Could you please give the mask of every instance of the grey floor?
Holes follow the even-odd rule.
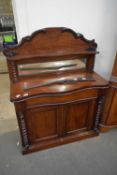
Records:
[[[0,175],[88,175],[117,175],[117,128],[107,133],[101,135],[97,137],[61,146],[43,151],[34,153],[27,155],[23,156],[20,151],[21,151],[19,140],[19,133],[17,129],[13,131],[0,132]],[[5,125],[5,121],[2,125]]]

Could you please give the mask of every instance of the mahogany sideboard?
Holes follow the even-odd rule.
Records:
[[[101,118],[104,99],[108,86],[108,82],[101,77],[96,73],[93,70],[95,58],[97,45],[94,40],[86,40],[83,35],[79,34],[68,28],[59,27],[57,28],[46,28],[35,32],[30,36],[23,38],[20,44],[14,47],[10,47],[4,50],[7,60],[11,85],[11,101],[14,103],[18,122],[22,141],[23,154],[35,151],[40,150],[67,143],[98,135],[99,133],[99,125]]]
[[[113,68],[112,74],[109,85],[109,90],[108,88],[107,94],[105,100],[103,112],[102,116],[102,120],[100,126],[102,132],[105,132],[111,129],[112,128],[117,127],[117,56],[116,54],[115,62]]]

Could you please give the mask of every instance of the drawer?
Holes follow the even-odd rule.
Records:
[[[38,97],[36,97],[26,100],[26,104],[28,107],[37,105],[41,106],[55,104],[55,105],[58,104],[64,104],[73,102],[82,100],[86,100],[90,99],[95,98],[98,96],[98,89],[82,89],[84,90],[74,91],[76,92],[71,92],[64,94],[50,95]]]

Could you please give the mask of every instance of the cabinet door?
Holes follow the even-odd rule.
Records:
[[[30,144],[39,143],[43,142],[44,143],[48,143],[49,141],[56,140],[61,137],[67,135],[92,130],[94,126],[96,109],[97,101],[95,100],[89,100],[91,101],[80,102],[69,104],[57,106],[47,107],[48,106],[43,107],[33,108],[27,110],[26,113],[26,121]]]
[[[28,109],[26,113],[27,126],[29,134],[29,139],[31,144],[34,143],[38,142],[45,141],[57,138],[59,135],[59,130],[60,130],[59,126],[59,121],[60,119],[58,113],[58,108],[56,107],[40,107],[38,108]]]
[[[96,100],[92,100],[90,101],[72,104],[67,105],[65,108],[66,108],[65,119],[65,129],[64,133],[68,135],[89,130],[92,130],[94,125],[95,120],[96,108],[97,101]]]
[[[112,103],[110,109],[110,110],[107,120],[107,125],[117,125],[117,91],[116,89],[113,96]]]

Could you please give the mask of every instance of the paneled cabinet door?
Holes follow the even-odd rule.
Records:
[[[108,126],[109,125],[117,125],[117,89],[114,90],[114,91],[112,100],[109,113],[108,112],[107,122],[106,120]]]
[[[43,107],[28,109],[26,113],[26,117],[28,133],[29,137],[30,144],[31,144],[44,141],[44,142],[47,141],[58,138],[61,130],[60,126],[61,128],[60,122],[61,118],[59,114],[59,107],[55,106],[56,107],[52,106],[53,107]]]
[[[87,101],[78,103],[70,104],[66,105],[65,110],[66,111],[65,114],[65,120],[64,124],[65,124],[64,129],[64,133],[65,135],[76,134],[74,133],[78,134],[78,132],[81,132],[91,130],[94,128],[95,118],[96,113],[96,109],[97,101],[95,100],[89,100],[91,101]]]
[[[61,137],[67,135],[74,134],[78,134],[79,132],[83,132],[91,130],[94,128],[96,109],[97,101],[95,100],[89,100],[91,101],[80,102],[63,105],[47,107],[48,106],[43,107],[28,109],[25,116],[26,116],[26,120],[28,133],[29,139],[30,144],[42,142],[48,142],[49,140],[53,140]]]

